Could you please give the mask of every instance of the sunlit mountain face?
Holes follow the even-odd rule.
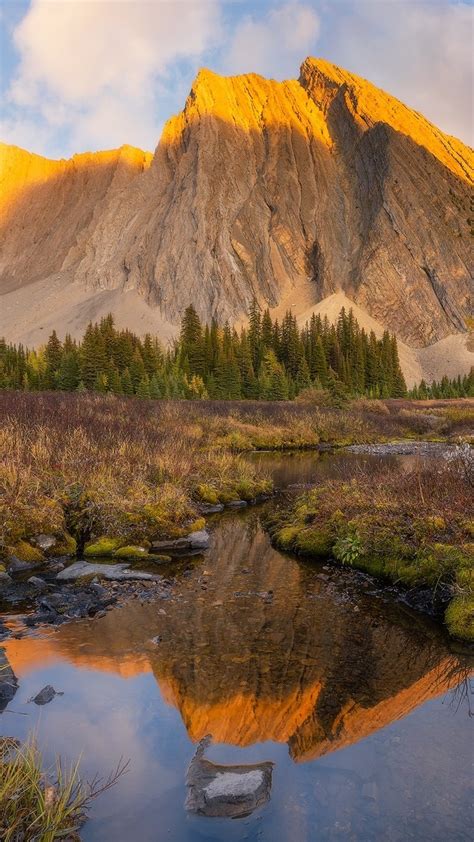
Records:
[[[301,321],[333,294],[342,294],[368,318],[393,331],[413,349],[463,335],[472,304],[469,199],[473,173],[472,151],[455,138],[445,135],[422,116],[372,84],[328,62],[310,58],[302,63],[299,78],[279,83],[254,74],[226,78],[206,70],[199,72],[181,113],[168,120],[154,155],[129,147],[109,152],[79,155],[68,161],[49,161],[14,147],[0,147],[0,235],[2,239],[0,289],[7,318],[0,328],[7,338],[38,345],[44,331],[66,321],[71,332],[79,334],[88,320],[112,309],[130,328],[155,330],[167,336],[175,330],[185,307],[192,301],[202,318],[243,320],[254,297],[278,314],[290,306]],[[27,316],[34,300],[35,322]]]

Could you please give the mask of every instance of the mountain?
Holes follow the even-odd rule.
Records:
[[[473,155],[470,149],[370,83],[323,60],[308,58],[302,63],[299,79],[278,83],[253,74],[224,78],[205,69],[199,72],[182,112],[168,121],[154,155],[128,147],[110,152],[74,156],[70,161],[50,161],[9,146],[0,149],[0,295],[0,330],[7,338],[37,343],[52,326],[78,334],[88,320],[110,310],[136,330],[158,330],[165,338],[173,333],[185,307],[192,301],[201,316],[242,321],[254,296],[277,314],[290,307],[303,322],[315,308],[324,313],[325,302],[348,301],[379,331],[388,326],[404,342],[405,369],[417,374],[433,369],[433,376],[469,369],[474,357],[466,348],[466,320],[473,309],[473,281],[470,245],[469,194],[473,179]]]

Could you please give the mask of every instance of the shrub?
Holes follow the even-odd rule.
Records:
[[[333,556],[342,563],[351,565],[358,560],[362,553],[362,542],[360,537],[357,532],[347,532],[349,533],[339,535],[333,547]]]

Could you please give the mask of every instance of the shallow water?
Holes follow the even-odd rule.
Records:
[[[87,842],[136,842],[224,840],[361,840],[470,840],[471,766],[473,757],[467,689],[468,662],[452,651],[440,626],[386,597],[365,577],[295,560],[272,549],[259,521],[259,509],[216,517],[213,524],[211,546],[207,554],[180,562],[170,598],[142,605],[136,600],[98,620],[81,621],[2,643],[20,683],[18,692],[0,719],[0,732],[22,738],[34,727],[48,762],[57,753],[72,760],[82,751],[84,775],[107,774],[122,757],[131,759],[129,772],[94,804],[81,836]],[[205,756],[226,765],[274,761],[271,801],[240,820],[203,818],[185,812],[185,773],[198,741],[210,733],[213,741]],[[321,476],[355,472],[363,457],[309,454],[275,457],[260,454],[280,487],[316,481]],[[48,683],[64,693],[42,709],[26,701]]]

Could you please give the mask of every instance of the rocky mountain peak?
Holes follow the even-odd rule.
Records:
[[[73,286],[86,298],[135,291],[153,315],[149,319],[174,330],[186,306],[192,301],[202,318],[243,320],[254,297],[277,315],[289,306],[302,319],[310,316],[313,308],[339,293],[411,346],[425,346],[465,330],[465,318],[472,310],[473,284],[468,201],[473,180],[473,150],[440,131],[422,116],[371,83],[323,59],[307,57],[301,66],[299,79],[276,82],[251,73],[226,78],[204,68],[198,73],[182,111],[167,121],[150,167],[151,155],[132,148],[76,156],[70,161],[53,162],[11,147],[0,148],[1,226],[0,295],[34,284]]]

